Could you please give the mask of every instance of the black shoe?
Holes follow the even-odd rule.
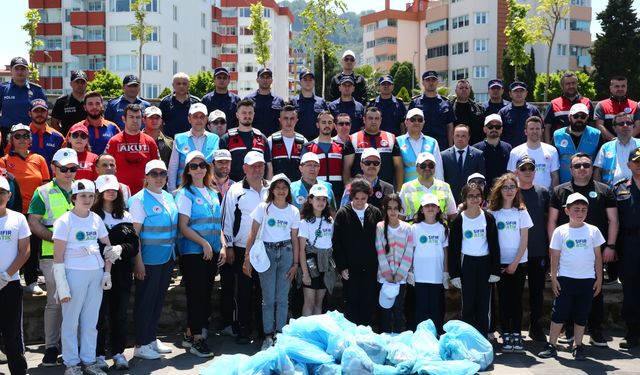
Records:
[[[600,330],[595,330],[592,332],[590,332],[590,339],[589,343],[594,346],[599,347],[608,347],[607,341]]]
[[[582,361],[586,360],[586,355],[585,357],[584,349],[583,345],[577,345],[576,347],[575,345],[572,351],[572,355],[576,361]]]
[[[213,357],[214,355],[213,353],[208,347],[206,340],[202,339],[201,340],[194,342],[190,349],[190,353],[202,358]]]
[[[557,350],[555,346],[549,343],[548,343],[543,351],[539,352],[538,355],[541,358],[552,358],[557,357]]]
[[[634,348],[640,346],[640,340],[639,340],[635,338],[625,338],[620,342],[619,347],[622,349],[629,349]]]
[[[547,342],[547,339],[545,334],[541,327],[537,325],[533,326],[531,326],[529,330],[529,336],[533,341],[540,342]]]
[[[45,350],[45,352],[44,356],[42,360],[41,366],[47,367],[51,367],[58,366],[58,360],[59,352],[57,347],[50,347]]]
[[[236,344],[241,345],[246,345],[251,343],[251,339],[250,336],[244,333],[240,333],[236,338]]]

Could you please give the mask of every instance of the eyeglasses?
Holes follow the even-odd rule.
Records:
[[[147,175],[154,178],[161,177],[167,177],[167,172],[165,171],[155,172],[157,171],[150,171]]]
[[[215,120],[211,122],[211,124],[216,125],[226,125],[226,120]]]
[[[591,168],[592,164],[590,163],[584,162],[586,163],[577,163],[572,165],[572,168],[575,169],[580,169],[582,168],[587,169]]]
[[[195,163],[190,163],[189,166],[190,170],[194,171],[198,169],[198,168],[203,169],[207,169],[207,163],[205,162],[201,162],[197,164]]]
[[[523,166],[519,168],[519,171],[524,172],[532,172],[536,169],[535,168],[534,166]]]
[[[491,130],[495,129],[496,130],[502,129],[503,126],[499,124],[495,125],[490,124],[486,125],[487,129]]]
[[[421,169],[434,169],[435,167],[435,163],[431,162],[424,162],[422,163],[417,166]]]
[[[65,173],[69,172],[73,173],[77,172],[78,168],[79,167],[72,167],[56,166],[60,171],[61,173]]]
[[[634,126],[634,122],[630,121],[625,121],[627,122],[617,122],[616,121],[615,126]]]
[[[575,114],[571,116],[575,119],[587,119],[588,117],[588,115],[584,114]]]
[[[26,133],[22,134],[13,134],[12,137],[17,140],[18,140],[22,139],[27,140],[31,138],[31,135],[29,133]]]
[[[371,165],[378,167],[376,166],[380,166],[381,162],[380,161],[368,160],[366,161],[362,161],[362,163],[366,166],[373,166]]]
[[[71,138],[75,139],[80,138],[83,140],[86,140],[88,137],[88,135],[84,133],[78,132],[71,134]]]
[[[346,57],[342,60],[349,62],[355,62],[355,58],[350,57]]]
[[[410,118],[410,121],[413,123],[423,123],[424,121],[425,120],[421,117],[416,117],[418,116]]]
[[[513,191],[517,190],[517,186],[515,185],[503,185],[501,188],[502,191]]]
[[[352,124],[348,121],[338,121],[336,124],[339,126],[349,126]]]

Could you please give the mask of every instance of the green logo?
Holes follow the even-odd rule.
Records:
[[[567,240],[566,243],[567,248],[571,249],[575,247],[575,242],[572,240]]]
[[[498,230],[502,230],[505,229],[505,223],[501,221],[497,223],[497,228]]]
[[[420,235],[419,241],[421,244],[425,244],[427,241],[427,237],[426,235],[422,235],[421,237]]]
[[[77,231],[75,235],[75,237],[77,241],[81,241],[85,240],[85,232],[83,231]]]
[[[468,230],[464,232],[464,237],[468,239],[471,239],[473,236],[473,232],[470,230]]]

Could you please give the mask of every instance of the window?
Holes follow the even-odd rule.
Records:
[[[137,56],[133,55],[114,55],[109,57],[109,69],[114,72],[121,71],[137,71]]]
[[[250,9],[251,8],[247,8],[243,7],[244,8],[238,8],[239,13],[239,17],[242,18],[249,18],[251,14]]]
[[[443,45],[437,47],[431,48],[430,47],[427,51],[427,59],[439,57],[448,55],[448,45]]]
[[[389,61],[396,61],[397,59],[397,55],[380,55],[375,57],[376,59],[376,63],[384,62]]]
[[[206,54],[206,42],[203,38],[201,41],[201,52],[202,54]]]
[[[271,9],[267,8],[264,8],[263,15],[266,18],[270,18],[271,16]]]
[[[487,39],[478,39],[474,40],[474,52],[487,52],[488,48],[488,44],[489,40]]]
[[[429,33],[435,33],[440,31],[444,31],[448,30],[448,19],[442,19],[440,20],[431,22],[426,24]]]
[[[46,9],[37,9],[40,14],[41,19],[40,23],[58,23],[62,22],[62,9],[60,8],[50,8]]]
[[[466,40],[465,42],[461,42],[453,44],[452,47],[451,54],[454,55],[458,55],[463,54],[469,52],[469,44]]]
[[[253,35],[253,31],[247,26],[243,26],[245,27],[239,27],[240,31],[240,35],[249,36]]]
[[[253,90],[255,83],[254,81],[242,81],[238,82],[238,90],[241,91],[249,91]]]
[[[221,48],[221,54],[237,54],[237,45],[235,44],[223,44]]]
[[[90,26],[91,27],[87,27],[87,40],[90,41],[104,41],[105,39],[105,28],[101,26],[100,27],[96,27]]]
[[[37,48],[37,50],[45,50],[49,51],[56,50],[62,50],[62,37],[56,37],[51,37],[37,38],[40,40],[44,43],[43,46]]]
[[[397,44],[397,39],[394,37],[384,37],[375,40],[375,45],[396,44]]]
[[[153,29],[152,31],[149,35],[149,41],[158,42],[159,42],[159,35],[160,35],[159,31],[159,27],[153,27]]]
[[[87,70],[98,70],[102,69],[106,67],[106,63],[105,56],[101,55],[88,55],[84,56],[78,56],[78,69]]]
[[[366,32],[372,32],[376,30],[377,28],[377,24],[375,23],[369,23],[371,24],[367,24],[365,28]]]
[[[240,72],[251,73],[256,72],[259,70],[259,66],[256,65],[251,63],[240,63],[239,66],[239,70]]]
[[[143,84],[142,90],[144,98],[158,98],[159,94],[160,94],[160,85],[156,84]]]
[[[377,28],[393,27],[397,27],[397,20],[395,19],[384,19],[380,21],[379,21],[377,25]]]
[[[237,34],[237,30],[236,26],[229,26],[219,25],[218,27],[213,30],[216,30],[218,34],[228,36],[236,36]]]
[[[373,41],[367,41],[366,44],[366,48],[373,48],[375,45],[375,40],[371,40]]]
[[[478,79],[482,79],[487,78],[488,72],[488,66],[474,66],[473,69],[473,78]]]
[[[173,5],[173,20],[176,21],[178,20],[178,7],[175,5]]]
[[[589,32],[590,30],[590,21],[584,20],[572,20],[574,19],[570,20],[570,30],[573,31],[578,31]]]
[[[573,56],[585,56],[589,55],[589,48],[580,46],[571,45],[570,48],[570,55]]]
[[[131,8],[131,4],[136,0],[110,0],[110,5],[109,10],[112,12],[129,12]],[[152,0],[146,7],[147,12],[158,12],[158,0]]]
[[[572,5],[586,7],[590,7],[591,5],[591,1],[589,0],[571,0],[570,3]]]
[[[221,17],[224,18],[235,18],[237,14],[237,11],[235,7],[225,7],[221,8]]]
[[[63,73],[62,65],[50,65],[48,71],[48,76],[51,77],[61,77],[63,76],[62,72]]]
[[[562,56],[566,56],[567,54],[567,45],[565,44],[558,44],[557,47],[557,55]]]
[[[469,74],[468,72],[468,68],[459,68],[461,69],[456,69],[451,71],[451,77],[452,81],[456,81],[462,79],[468,79]]]
[[[172,36],[172,42],[173,48],[177,49],[178,47],[178,37],[177,33],[173,33]]]
[[[568,21],[567,19],[563,18],[564,19],[560,19],[557,28],[559,30],[565,30],[567,29]]]
[[[201,13],[201,27],[204,28],[205,28],[206,22],[206,15],[205,13]]]
[[[452,5],[454,3],[459,3],[463,1],[464,0],[451,0]]]
[[[488,14],[488,12],[476,12],[475,15],[475,24],[487,24]]]
[[[238,53],[243,54],[253,54],[254,52],[254,50],[253,45],[244,45],[242,44],[238,46]]]
[[[86,4],[86,10],[90,12],[95,12],[104,11],[105,7],[104,6],[104,1],[102,0],[88,0]]]
[[[463,16],[459,16],[459,17],[452,18],[452,29],[463,28],[461,27],[469,26],[469,18],[468,14]]]
[[[143,54],[143,70],[152,71],[160,71],[160,56],[156,55],[149,55]]]
[[[237,63],[235,62],[223,62],[222,65],[222,67],[227,68],[230,72],[234,72],[237,71]]]
[[[474,98],[477,103],[485,102],[489,100],[488,95],[487,93],[474,93]]]
[[[178,62],[174,60],[172,66],[173,64],[172,69],[173,67],[172,71],[172,75],[173,74],[175,75],[178,71]]]
[[[109,31],[109,40],[112,41],[132,41],[133,39],[128,27],[129,26],[110,26]]]

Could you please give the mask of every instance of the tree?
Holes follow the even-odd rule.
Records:
[[[215,89],[214,77],[210,69],[205,71],[201,71],[194,75],[190,77],[190,81],[189,92],[190,94],[201,98],[202,97]]]
[[[268,20],[263,18],[264,11],[264,7],[261,2],[259,2],[250,5],[251,12],[249,29],[253,31],[253,40],[254,54],[258,63],[264,67],[266,67],[267,62],[270,60],[271,54],[270,48],[268,43],[272,38]]]
[[[328,97],[330,93],[330,84],[332,77],[340,71],[341,67],[338,60],[334,55],[329,56],[324,56],[325,65],[324,68],[324,78],[321,85],[316,83],[315,88],[316,95],[323,97]],[[315,55],[313,64],[315,77],[323,77],[322,62],[323,59],[319,55]],[[316,78],[316,82],[318,82],[318,78]]]
[[[517,67],[517,69],[512,68],[511,61],[504,51],[503,56],[502,69],[503,81],[505,85],[505,90],[503,96],[506,100],[510,100],[508,87],[511,83],[517,80],[526,83],[529,89],[526,101],[533,101],[533,88],[535,84],[537,76],[535,69],[535,54],[532,47],[531,49],[529,62],[524,66]],[[517,70],[517,79],[515,74],[516,70]]]
[[[547,102],[548,98],[547,93],[549,89],[550,67],[550,62],[553,49],[553,43],[555,39],[558,25],[563,18],[566,18],[569,13],[569,0],[539,0],[537,7],[538,16],[531,18],[532,32],[537,40],[548,46],[546,62],[546,72],[545,76],[547,80],[543,97],[543,101]]]
[[[378,95],[377,84],[378,79],[382,76],[382,73],[371,65],[367,64],[359,65],[354,68],[354,72],[363,76],[365,81],[366,89],[366,97],[370,98],[374,98]]]
[[[105,68],[95,73],[94,79],[89,82],[87,87],[88,91],[95,91],[99,92],[106,98],[116,97],[122,95],[122,82],[120,77],[116,74],[110,71]]]
[[[410,101],[411,101],[411,97],[407,88],[403,86],[396,95],[398,99],[399,99],[406,103]]]
[[[531,9],[531,5],[527,4],[521,4],[516,0],[508,0],[508,11],[506,25],[504,32],[507,38],[506,53],[514,70],[514,79],[518,79],[518,73],[517,68],[525,65],[530,61],[530,56],[524,47],[529,44],[533,44],[535,38],[527,18],[527,12]]]
[[[29,51],[30,61],[35,53],[38,48],[43,46],[44,42],[40,39],[37,38],[37,27],[41,20],[41,16],[37,9],[30,9],[25,12],[26,23],[21,26],[22,30],[27,31],[29,38],[25,43],[29,47]],[[29,67],[30,71],[30,75],[29,80],[34,81],[38,81],[39,77],[39,71],[34,63],[31,62]]]
[[[131,5],[130,9],[134,13],[135,23],[129,25],[129,30],[133,39],[138,41],[138,79],[142,80],[143,56],[142,51],[143,47],[150,39],[151,33],[153,32],[153,28],[146,23],[147,7],[150,4],[151,0],[135,0]]]
[[[414,90],[417,86],[418,90],[420,86],[420,80],[419,82],[415,75],[415,70],[412,62],[405,61],[401,62],[396,61],[392,66],[389,71],[389,75],[394,76],[394,95],[397,95],[401,87],[399,86],[398,81],[396,77],[398,70],[401,66],[406,66],[409,71],[408,85],[404,85],[406,86],[410,93],[412,86],[411,87],[412,80],[411,73],[413,73],[413,80]],[[402,76],[401,79],[405,79]]]
[[[321,75],[316,77],[321,77],[322,84],[321,90],[323,99],[324,97],[326,81],[326,72],[325,65],[327,57],[335,55],[338,46],[329,39],[331,35],[335,33],[337,28],[340,26],[344,29],[346,21],[339,18],[338,11],[346,12],[346,3],[342,0],[310,0],[304,10],[300,15],[303,20],[305,27],[300,36],[302,43],[312,56],[320,56]]]
[[[564,72],[555,72],[548,76],[544,73],[539,74],[536,79],[533,93],[534,97],[534,101],[541,102],[545,102],[544,95],[546,91],[548,94],[548,98],[552,98],[559,97],[562,93],[560,85],[560,80]],[[587,98],[591,98],[595,97],[595,86],[589,74],[583,71],[575,71],[578,79],[578,89],[581,94]],[[545,87],[549,81],[549,88]]]
[[[602,32],[598,33],[591,50],[592,64],[595,68],[594,77],[595,85],[598,98],[609,98],[609,82],[612,76],[622,75],[628,78],[628,96],[634,98],[640,97],[640,65],[635,57],[640,49],[640,22],[632,5],[633,0],[609,0],[607,7],[595,17],[601,22]]]
[[[168,95],[170,95],[172,94],[172,90],[170,88],[166,87],[165,87],[159,95],[158,98],[161,99]]]
[[[412,87],[412,72],[408,66],[404,64],[401,64],[393,77],[394,83],[394,94],[397,95],[402,88],[406,88],[408,93],[411,93]]]

